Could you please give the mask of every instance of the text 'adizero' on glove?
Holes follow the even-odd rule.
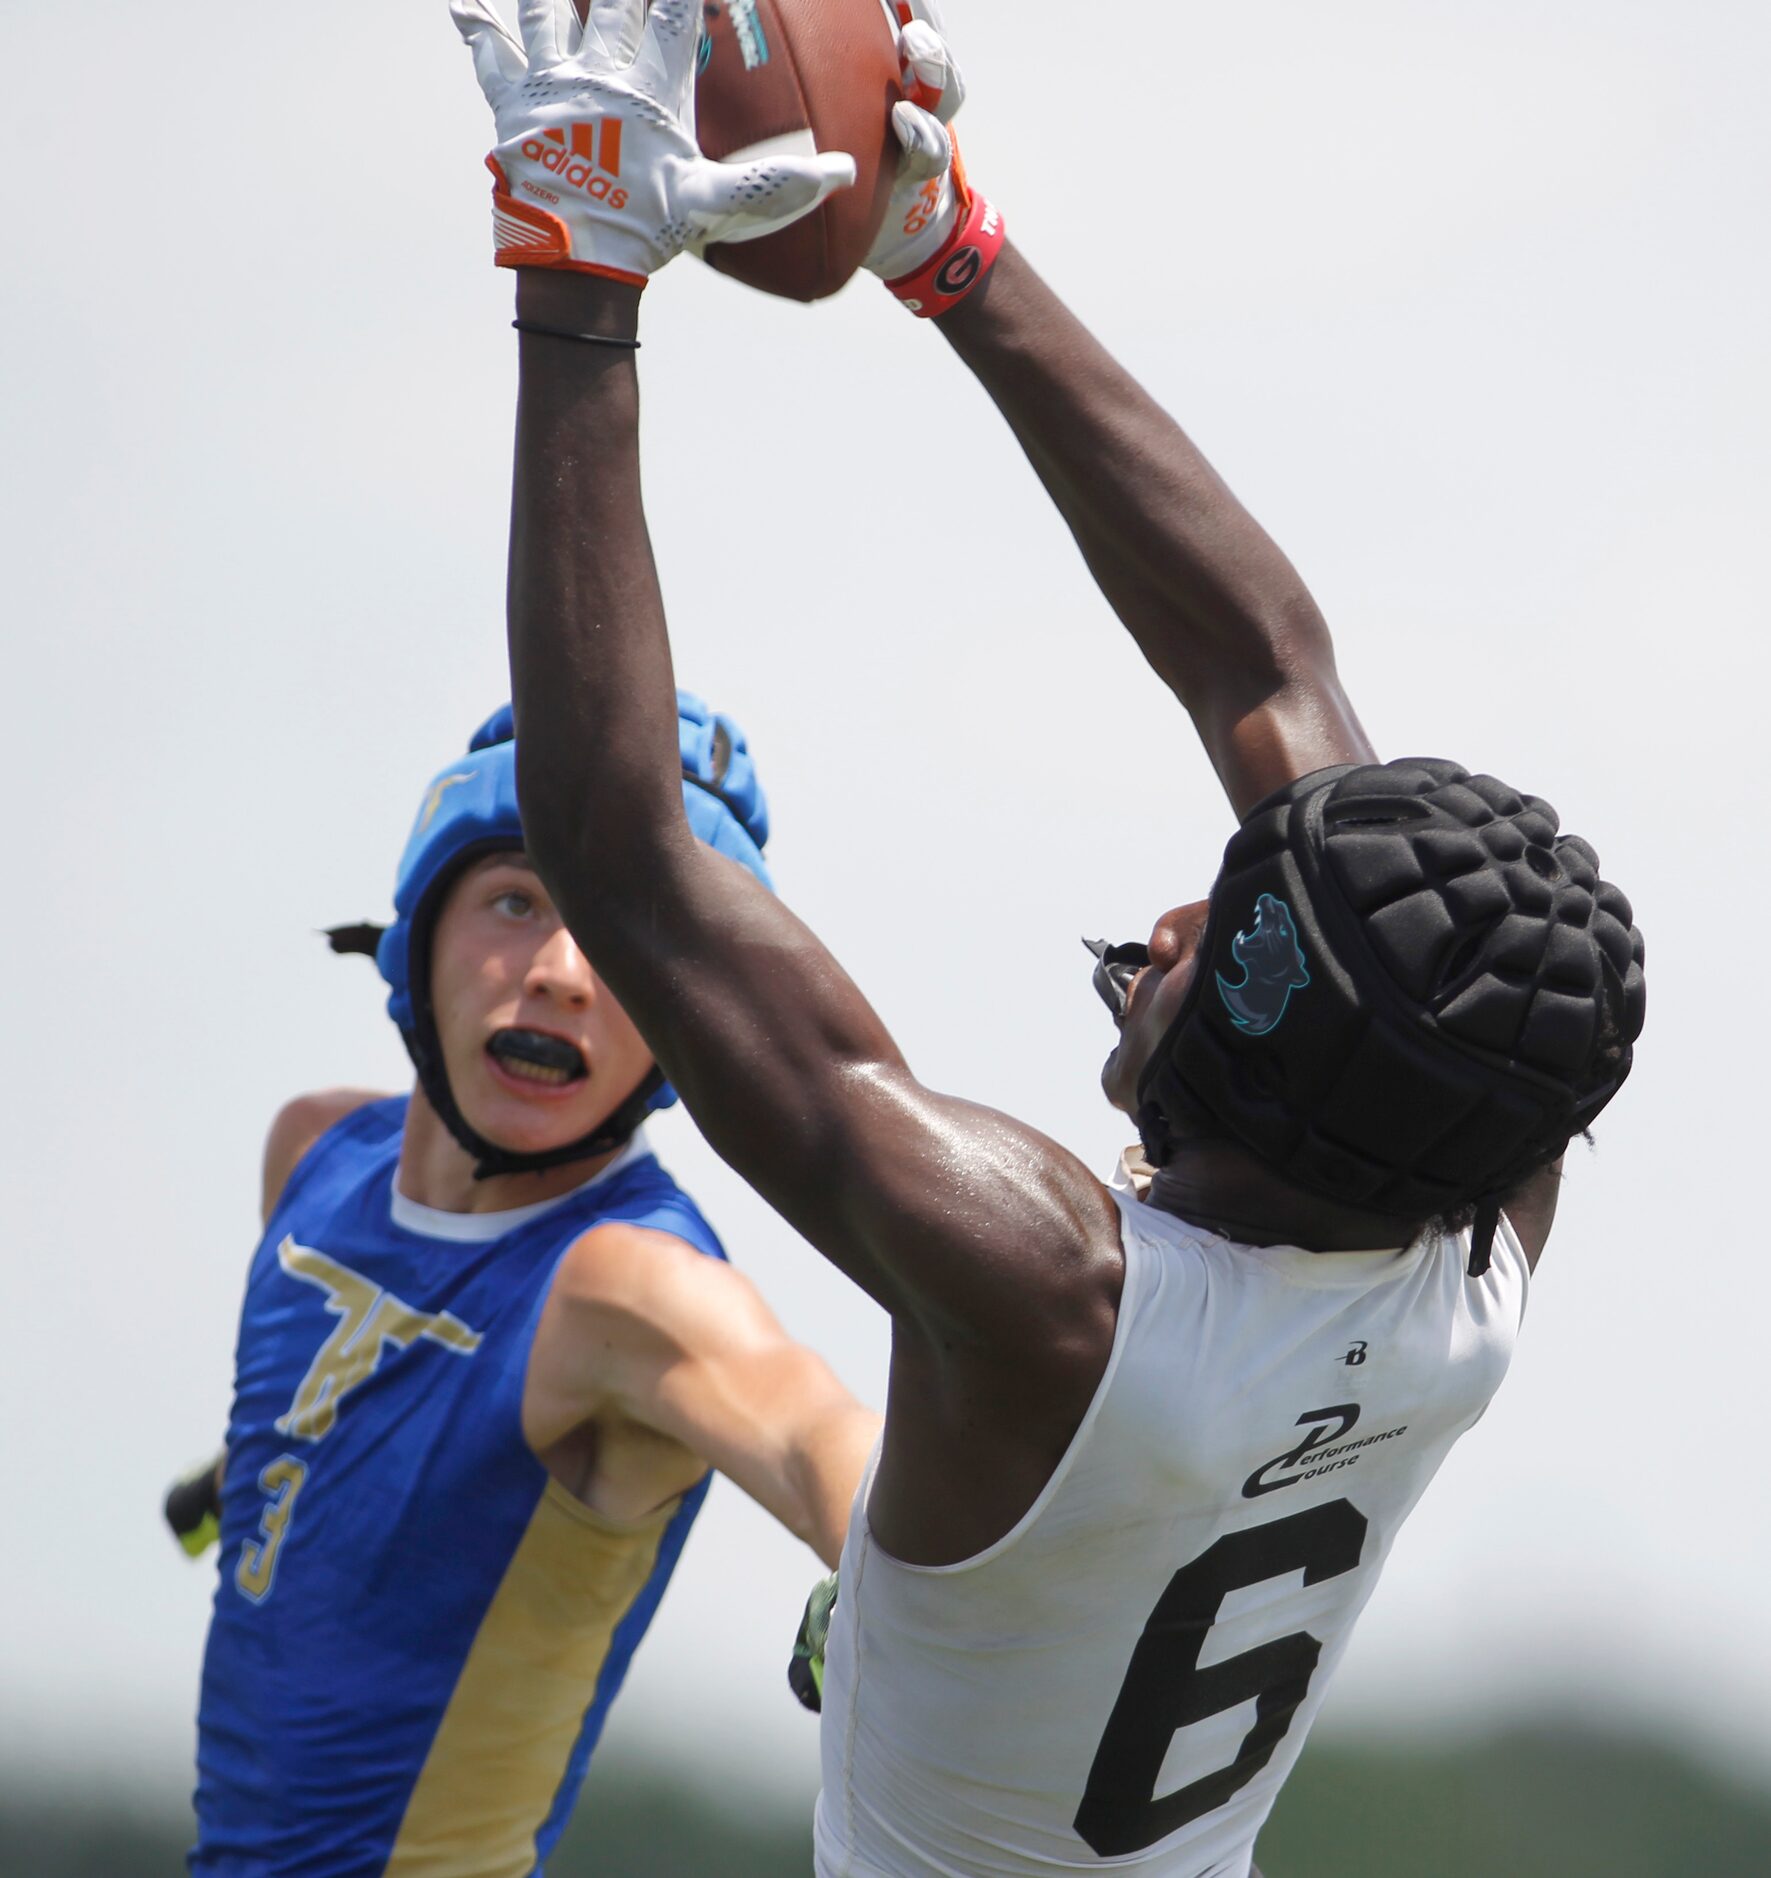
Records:
[[[696,0],[595,0],[581,25],[573,0],[519,0],[519,41],[483,0],[451,0],[451,9],[494,115],[498,143],[486,160],[494,175],[495,262],[501,266],[567,268],[640,285],[687,246],[757,238],[795,221],[855,176],[848,155],[776,156],[729,166],[704,157],[696,145],[694,91],[703,12]]]

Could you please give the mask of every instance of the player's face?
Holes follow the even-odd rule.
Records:
[[[1110,1103],[1129,1115],[1137,1111],[1137,1082],[1153,1050],[1161,1043],[1182,1007],[1195,970],[1210,903],[1204,900],[1169,910],[1158,919],[1149,938],[1150,963],[1132,981],[1121,1025],[1120,1039],[1103,1067],[1102,1086]]]
[[[489,1141],[511,1152],[537,1153],[575,1141],[598,1126],[647,1074],[653,1062],[639,1034],[571,938],[537,874],[520,854],[500,854],[473,865],[453,884],[436,924],[431,963],[432,1001],[450,1089],[469,1124]]]

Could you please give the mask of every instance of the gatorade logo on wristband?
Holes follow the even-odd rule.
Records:
[[[974,193],[951,239],[922,270],[887,285],[917,317],[938,317],[957,304],[979,284],[997,259],[1006,236],[1002,214],[986,199]]]

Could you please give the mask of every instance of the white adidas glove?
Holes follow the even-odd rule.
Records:
[[[915,274],[930,262],[952,235],[968,195],[949,125],[965,99],[964,81],[944,37],[935,0],[906,0],[896,8],[902,22],[897,46],[907,98],[893,105],[891,122],[902,151],[896,183],[878,236],[863,265],[888,282]]]
[[[606,275],[638,286],[688,245],[755,238],[793,222],[855,177],[854,163],[848,155],[779,156],[728,166],[703,157],[696,144],[694,92],[701,19],[698,0],[594,0],[582,28],[572,0],[519,0],[520,43],[483,0],[451,0],[452,16],[472,52],[481,86],[494,113],[498,143],[486,161],[497,179],[494,194],[495,262],[506,267],[550,267]]]

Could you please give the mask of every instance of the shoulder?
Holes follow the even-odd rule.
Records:
[[[336,1088],[299,1095],[283,1105],[272,1122],[266,1138],[262,1167],[262,1217],[268,1221],[297,1165],[318,1139],[345,1118],[368,1105],[384,1099],[384,1092],[350,1088]]]
[[[618,1403],[647,1421],[640,1405],[653,1404],[666,1380],[702,1373],[703,1366],[778,1347],[785,1337],[753,1286],[730,1266],[668,1232],[621,1222],[602,1222],[579,1235],[559,1260],[541,1317],[531,1358],[527,1415],[534,1427],[566,1429]]]
[[[633,1332],[690,1333],[711,1313],[743,1313],[745,1302],[758,1294],[732,1267],[670,1230],[623,1221],[604,1221],[579,1234],[562,1256],[553,1283],[549,1306],[567,1318],[604,1333]]]
[[[627,1227],[673,1238],[699,1253],[721,1260],[726,1256],[723,1245],[691,1195],[682,1188],[641,1138],[635,1143],[639,1151],[621,1170],[608,1188],[597,1191],[592,1210],[601,1217],[585,1223],[588,1230]]]

